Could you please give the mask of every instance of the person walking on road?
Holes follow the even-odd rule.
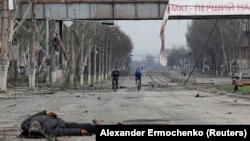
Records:
[[[114,87],[118,88],[118,80],[120,73],[118,69],[117,68],[116,66],[112,71],[111,73],[112,81],[112,89],[114,89]]]

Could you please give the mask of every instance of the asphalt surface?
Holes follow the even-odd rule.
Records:
[[[115,124],[122,121],[126,124],[250,124],[248,109],[249,105],[248,95],[236,93],[230,93],[218,91],[211,89],[202,88],[197,84],[223,83],[231,85],[231,78],[195,78],[197,85],[192,87],[178,86],[176,82],[169,81],[167,87],[157,87],[150,76],[145,75],[142,79],[142,90],[137,92],[133,76],[127,77],[121,77],[119,80],[120,87],[117,92],[112,91],[110,79],[95,86],[82,88],[78,90],[42,89],[38,89],[34,92],[28,91],[26,87],[16,87],[8,90],[8,93],[1,93],[0,96],[0,141],[22,141],[27,140],[32,141],[45,140],[47,139],[25,139],[17,138],[16,134],[20,132],[20,125],[23,120],[30,115],[43,110],[48,109],[54,111],[60,117],[67,121],[78,122],[91,122],[95,118],[100,120],[102,124]],[[95,135],[81,137],[70,136],[58,137],[57,139],[61,141],[95,141]],[[174,76],[184,80],[188,77]]]

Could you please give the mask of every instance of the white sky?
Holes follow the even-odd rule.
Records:
[[[133,56],[132,60],[141,60],[143,56],[144,55],[149,54],[158,57],[160,50],[161,46],[160,33],[160,29],[162,22],[162,20],[144,20],[140,21],[136,20],[131,21],[123,20],[125,21],[119,20],[121,21],[115,21],[115,24],[119,26],[122,31],[130,37],[134,46],[133,53],[132,51]],[[191,21],[189,20],[169,20],[167,23],[165,30],[165,38],[166,48],[171,48],[175,45],[176,46],[186,46],[186,41],[185,34],[187,30],[187,24]]]

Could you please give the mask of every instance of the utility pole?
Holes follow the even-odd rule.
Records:
[[[35,64],[36,60],[36,41],[35,36],[36,38],[36,8],[37,0],[33,0],[32,7],[32,18],[31,29],[32,27],[31,32],[31,39],[29,52],[30,56],[29,55],[30,59],[30,63],[29,78],[29,89],[34,90],[35,88],[35,80],[36,68]]]
[[[91,49],[92,47],[91,46],[92,42],[91,44],[92,40],[90,36],[89,34],[89,41],[88,45],[89,43],[88,57],[88,85],[92,84],[91,83]]]
[[[71,36],[72,34],[71,38],[72,42],[71,43],[71,62],[72,64],[70,68],[70,84],[73,89],[74,87],[74,74],[75,68],[74,70],[75,64],[75,59],[74,61],[75,56],[75,52],[74,47],[75,49],[74,44],[74,32],[72,32]]]
[[[50,81],[50,71],[49,56],[49,13],[47,8],[46,11],[46,82],[49,87]]]
[[[5,91],[6,89],[7,91],[7,81],[8,63],[8,55],[7,57],[8,51],[8,24],[9,26],[8,17],[9,14],[8,9],[8,1],[6,0],[2,0],[3,7],[2,24],[2,30],[1,28],[2,35],[1,48],[1,52],[0,69],[0,76],[1,74],[0,81],[0,89]]]
[[[105,65],[104,60],[105,62],[105,57],[104,59],[105,55],[104,57],[105,53],[104,55],[105,51],[105,44],[103,40],[102,54],[102,80],[101,78],[102,82],[104,80],[104,76],[105,72],[103,71],[105,71],[104,67]]]
[[[79,63],[80,69],[80,85],[83,86],[84,82],[84,73],[83,75],[84,71],[84,66],[85,68],[84,59],[84,32],[81,37],[81,41],[80,52],[80,59]],[[81,28],[84,29],[84,27]]]
[[[107,39],[107,43],[105,49],[105,56],[106,54],[105,61],[105,77],[107,80],[108,76],[108,59],[109,53],[108,55],[109,51],[108,50],[109,46],[108,41],[110,39]]]
[[[98,52],[99,56],[99,68],[98,72],[99,70],[98,75],[98,82],[101,82],[102,80],[102,39],[100,40],[98,46],[99,44],[98,50],[99,48],[99,54]]]
[[[96,80],[97,68],[97,62],[96,64],[97,60],[97,49],[96,51],[97,38],[95,38],[93,42],[94,48],[94,70],[93,83],[96,83],[97,78]]]

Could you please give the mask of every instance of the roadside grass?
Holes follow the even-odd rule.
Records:
[[[234,92],[234,86],[232,85],[216,85],[216,88],[222,90],[224,90],[230,92]],[[238,86],[238,88],[237,92],[241,92],[245,94],[250,94],[250,86]]]

